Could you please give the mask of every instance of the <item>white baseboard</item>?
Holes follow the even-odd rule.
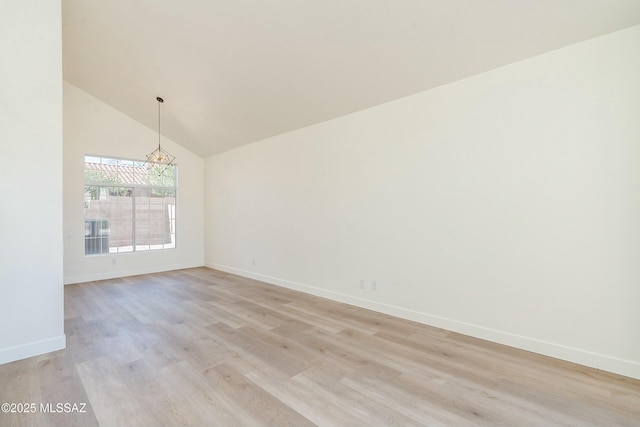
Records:
[[[0,364],[7,363],[58,350],[66,349],[66,335],[56,337],[17,346],[1,349],[0,350]]]
[[[138,275],[156,273],[189,268],[202,267],[203,263],[183,263],[167,265],[146,267],[126,270],[115,270],[97,273],[66,277],[64,279],[64,285],[111,279]]]
[[[640,363],[633,361],[621,359],[559,344],[488,328],[413,310],[323,289],[304,284],[223,265],[207,261],[204,266],[238,275],[341,302],[391,315],[405,319],[490,341],[575,363],[634,378],[640,379]]]

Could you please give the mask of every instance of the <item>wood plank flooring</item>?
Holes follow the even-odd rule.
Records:
[[[0,366],[0,402],[35,403],[38,411],[20,414],[0,412],[0,426],[450,426],[640,426],[640,381],[627,378],[384,315],[206,268],[184,270],[67,286],[65,290],[65,326],[68,349]],[[87,404],[84,413],[41,411],[40,403]]]

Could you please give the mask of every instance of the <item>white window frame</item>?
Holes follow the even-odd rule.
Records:
[[[107,252],[95,253],[87,253],[86,242],[85,245],[85,257],[97,256],[127,253],[153,252],[158,251],[173,250],[177,249],[178,245],[177,209],[178,203],[178,169],[176,164],[172,164],[174,172],[174,186],[151,185],[136,183],[115,182],[95,181],[87,180],[85,173],[84,180],[84,186],[85,192],[87,187],[98,187],[103,188],[116,187],[131,190],[132,206],[132,213],[131,222],[132,234],[131,238],[132,244],[131,250],[116,251],[112,252],[109,247]],[[170,232],[173,238],[172,246],[166,247],[164,243],[162,248],[151,248],[155,245],[148,244],[148,249],[139,249],[136,240],[137,236],[136,229],[136,198],[144,197],[137,194],[140,190],[173,191],[175,202],[173,208],[173,214],[170,218]],[[99,159],[100,163],[107,164],[114,162],[117,168],[124,165],[120,165],[120,162],[132,163],[137,167],[141,167],[146,164],[145,161],[100,155],[85,154],[83,162],[83,171],[86,171],[86,167],[87,159]],[[102,220],[101,217],[96,220]]]

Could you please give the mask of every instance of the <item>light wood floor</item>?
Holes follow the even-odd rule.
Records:
[[[219,426],[309,426],[640,426],[640,381],[610,374],[254,281],[204,268],[66,286],[65,299],[67,349],[0,366],[0,402],[53,403],[87,403],[86,413],[44,413],[0,414],[0,426],[161,426],[166,425]]]

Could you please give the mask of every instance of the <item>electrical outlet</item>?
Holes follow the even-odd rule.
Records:
[[[116,258],[112,258],[112,265],[116,265],[117,261],[117,260]]]
[[[377,282],[374,280],[372,280],[371,283],[371,289],[373,290],[377,290]]]
[[[255,266],[256,264],[255,258],[252,258],[252,265]]]
[[[366,280],[362,279],[360,281],[360,289],[365,289],[365,281]]]

